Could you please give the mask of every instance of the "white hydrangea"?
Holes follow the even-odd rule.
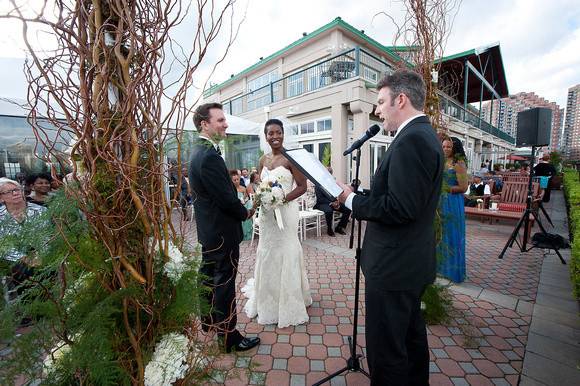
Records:
[[[175,285],[184,273],[191,269],[191,263],[195,260],[195,256],[199,256],[201,253],[201,249],[196,247],[192,254],[184,254],[173,242],[169,241],[168,244],[168,261],[164,264],[163,269],[164,272]],[[159,253],[160,248],[158,243],[155,251]],[[155,242],[155,240],[151,239],[151,243]]]
[[[145,386],[169,386],[178,380],[183,379],[189,370],[189,366],[187,360],[189,352],[188,339],[186,336],[176,333],[169,333],[163,337],[156,347],[152,358],[145,368]]]
[[[169,260],[165,263],[164,268],[164,272],[175,285],[179,281],[183,273],[189,269],[189,265],[190,261],[173,243],[169,242],[168,250]]]
[[[51,350],[51,351],[46,357],[43,362],[43,374],[47,375],[52,372],[54,368],[56,363],[66,354],[70,351],[70,346],[63,341],[59,341]]]

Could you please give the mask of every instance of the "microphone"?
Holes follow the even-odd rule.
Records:
[[[380,130],[380,126],[377,124],[375,124],[369,127],[369,128],[362,137],[354,142],[348,149],[343,152],[343,156],[345,156],[360,148],[363,144],[371,138],[375,136]]]

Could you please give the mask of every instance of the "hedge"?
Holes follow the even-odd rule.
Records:
[[[568,207],[569,222],[571,239],[571,251],[570,272],[575,299],[580,299],[580,173],[573,169],[566,169],[564,172],[564,191]]]

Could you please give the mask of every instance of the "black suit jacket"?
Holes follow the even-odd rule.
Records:
[[[238,198],[237,192],[232,182],[224,161],[209,141],[200,138],[194,145],[190,162],[189,179],[191,187],[197,227],[198,240],[205,250],[214,250],[218,248],[229,249],[238,245],[243,238],[241,222],[247,218],[247,210]]]
[[[353,200],[353,217],[368,221],[361,256],[361,265],[366,281],[367,287],[377,290],[408,290],[421,288],[434,281],[436,272],[436,246],[434,220],[440,196],[444,165],[444,158],[441,144],[427,117],[421,116],[411,121],[394,140],[388,149],[375,173],[369,196],[355,196]]]

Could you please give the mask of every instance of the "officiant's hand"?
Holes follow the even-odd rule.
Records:
[[[340,208],[340,202],[337,200],[329,204],[334,210],[339,210]]]
[[[337,182],[337,183],[343,190],[343,192],[339,195],[338,200],[339,202],[344,204],[346,200],[350,193],[353,193],[353,189],[352,186],[348,185],[345,184],[341,182]]]

